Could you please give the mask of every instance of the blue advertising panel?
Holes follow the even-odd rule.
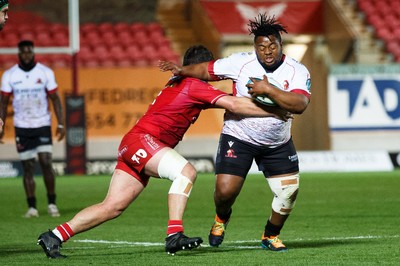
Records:
[[[383,74],[373,73],[360,74],[358,73],[349,73],[345,74],[332,74],[329,76],[328,91],[328,98],[329,128],[333,131],[370,130],[400,130],[400,73],[393,74],[381,73]]]

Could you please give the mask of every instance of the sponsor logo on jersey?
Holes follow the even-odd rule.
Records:
[[[144,137],[144,138],[149,146],[154,150],[158,150],[156,149],[160,148],[159,144],[155,142],[152,136],[148,134],[147,133]]]
[[[235,151],[232,149],[228,149],[226,154],[225,157],[233,158],[237,158],[236,154],[235,156]]]
[[[47,137],[40,137],[39,139],[41,143],[47,143],[51,140]]]
[[[292,162],[294,162],[298,160],[298,155],[296,154],[294,155],[292,155],[288,156],[288,159]]]
[[[127,146],[123,146],[119,151],[118,153],[118,157],[122,157],[122,155],[128,151],[128,147]]]
[[[289,84],[288,80],[284,80],[283,85],[284,90],[286,91],[288,89],[289,85]]]
[[[306,86],[308,91],[310,92],[311,88],[311,80],[309,77],[306,81]]]

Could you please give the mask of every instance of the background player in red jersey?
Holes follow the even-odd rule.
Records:
[[[18,43],[18,52],[19,63],[4,72],[2,77],[0,118],[6,123],[7,111],[7,107],[11,98],[14,112],[13,116],[16,139],[17,150],[23,167],[23,182],[28,205],[28,211],[24,214],[27,218],[40,216],[36,204],[36,188],[34,176],[35,162],[37,156],[41,168],[47,193],[48,205],[47,210],[49,215],[56,217],[61,216],[56,205],[55,176],[52,164],[52,144],[51,121],[51,114],[49,110],[49,102],[51,102],[57,119],[58,125],[56,132],[59,141],[65,136],[65,130],[63,125],[64,119],[61,102],[58,92],[58,86],[56,82],[54,72],[46,66],[40,63],[35,61],[34,46],[33,41],[25,40]],[[3,137],[4,131],[0,133],[0,141]]]
[[[66,257],[60,253],[61,243],[66,241],[74,235],[88,230],[102,223],[117,217],[136,199],[146,186],[150,176],[172,180],[168,198],[169,217],[165,250],[172,254],[183,249],[191,249],[200,245],[204,241],[199,237],[188,237],[183,234],[184,230],[182,220],[187,201],[196,178],[196,170],[188,161],[173,149],[182,138],[189,126],[196,121],[202,109],[213,107],[225,108],[231,111],[250,115],[269,116],[279,117],[285,120],[289,117],[286,111],[280,109],[276,114],[267,112],[253,103],[252,99],[230,96],[207,83],[198,79],[174,77],[168,83],[151,105],[147,111],[131,130],[123,137],[118,150],[118,162],[114,171],[107,196],[103,202],[91,206],[82,210],[69,221],[58,226],[54,230],[43,233],[39,236],[38,241],[49,258],[61,258]],[[203,46],[195,46],[188,49],[185,54],[183,64],[186,65],[208,61],[213,59],[211,52]]]
[[[286,247],[279,238],[280,233],[295,204],[299,186],[299,176],[298,156],[291,137],[291,118],[288,122],[269,117],[245,117],[226,111],[224,118],[224,124],[221,135],[216,160],[216,186],[214,194],[214,199],[216,210],[216,217],[209,235],[209,242],[211,246],[219,246],[223,241],[226,229],[232,213],[232,207],[243,186],[248,172],[253,162],[257,163],[259,170],[262,171],[274,196],[272,203],[271,215],[267,220],[261,240],[262,247],[274,251],[287,251]],[[309,72],[305,66],[283,53],[281,32],[287,32],[284,26],[277,22],[275,17],[269,17],[265,14],[260,14],[255,20],[249,22],[249,32],[254,35],[254,51],[244,53],[235,53],[225,58],[203,63],[180,67],[171,62],[159,62],[160,70],[171,71],[177,75],[195,77],[205,80],[211,80],[230,79],[234,81],[234,92],[236,96],[253,97],[258,94],[267,96],[279,106],[295,114],[302,114],[309,104],[311,95],[310,89],[311,81]],[[268,81],[269,77],[279,84],[280,89],[272,85]],[[234,152],[235,156],[230,156]]]

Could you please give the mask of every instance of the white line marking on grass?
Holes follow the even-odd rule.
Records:
[[[388,238],[399,238],[400,236],[400,235],[386,236],[373,236],[369,235],[367,236],[362,236],[344,237],[338,237],[322,238],[322,240],[343,240],[360,239],[370,239],[377,238],[381,239]]]
[[[110,244],[115,248],[123,246],[140,246],[144,247],[159,246],[164,246],[166,243],[148,242],[140,242],[118,241],[96,240],[85,239],[83,240],[74,240],[71,242],[82,243],[105,244]],[[378,239],[399,238],[400,235],[386,236],[374,236],[368,235],[366,236],[360,236],[338,237],[328,237],[316,239],[306,239],[300,238],[289,240],[285,239],[289,242],[309,241],[326,240],[338,240],[338,241],[342,240],[365,239]],[[256,240],[251,240],[226,241],[225,240],[224,244],[228,244],[223,247],[232,248],[245,249],[249,249],[260,248],[257,246],[229,246],[229,244],[251,243],[257,243],[261,240]],[[203,247],[210,247],[206,244],[202,244]]]
[[[75,240],[72,242],[87,243],[106,244],[116,244],[121,245],[140,246],[162,246],[165,244],[163,243],[145,242],[138,242],[120,241],[116,241],[98,240],[93,240],[85,239],[83,240]]]

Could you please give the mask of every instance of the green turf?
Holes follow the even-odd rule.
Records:
[[[303,174],[301,178],[301,186],[296,207],[283,230],[281,236],[290,251],[285,253],[274,253],[260,249],[260,237],[270,211],[271,194],[263,177],[258,175],[249,176],[240,196],[235,204],[231,221],[223,244],[218,248],[208,247],[207,235],[214,218],[213,193],[214,179],[212,175],[200,175],[192,192],[184,219],[185,233],[190,236],[202,236],[206,244],[197,250],[178,252],[176,256],[166,256],[163,245],[166,231],[167,215],[166,201],[169,185],[169,181],[152,179],[148,187],[137,200],[125,212],[121,217],[74,237],[63,245],[63,252],[69,258],[62,261],[48,260],[41,249],[36,243],[37,236],[44,231],[70,219],[78,211],[84,207],[101,201],[107,192],[109,177],[61,177],[57,179],[58,203],[62,216],[58,218],[51,218],[46,213],[45,191],[41,178],[36,179],[40,217],[28,219],[22,217],[26,207],[21,178],[7,179],[0,179],[0,198],[1,202],[0,219],[0,265],[7,265],[157,265],[330,265],[400,265],[400,171],[385,173],[355,173]]]

